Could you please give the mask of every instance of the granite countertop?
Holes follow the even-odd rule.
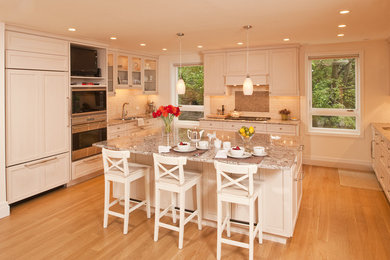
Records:
[[[255,134],[251,141],[251,147],[256,146],[265,146],[268,154],[258,165],[259,168],[274,169],[286,169],[291,168],[300,149],[299,137],[291,136],[264,134]],[[158,145],[166,145],[166,140],[162,136],[160,128],[145,135],[136,138],[132,137],[123,137],[100,142],[94,144],[95,146],[105,148],[117,150],[127,150],[133,153],[139,154],[150,155],[154,153],[158,153]],[[230,141],[232,146],[243,145],[242,141],[237,132],[220,131],[216,131],[217,137],[223,141]],[[201,162],[213,163],[217,150],[211,146],[211,148],[202,154],[189,156],[186,158],[189,160]],[[179,128],[174,130],[174,141],[171,143],[175,144],[181,141],[188,141],[186,128]],[[228,163],[241,164],[245,164],[245,159],[241,162],[239,162],[235,159],[231,161],[227,160]],[[201,140],[207,140],[207,133],[210,133],[214,131],[205,131]],[[177,156],[186,156],[186,153],[177,153]]]
[[[372,125],[375,129],[379,131],[381,135],[385,137],[389,142],[390,140],[390,123],[372,123]],[[383,127],[389,127],[389,130],[384,130]]]
[[[202,118],[198,120],[205,121],[212,121],[231,122],[246,122],[251,123],[270,124],[276,124],[295,125],[299,125],[300,121],[298,120],[286,120],[276,119],[272,119],[265,121],[257,121],[239,120],[228,119],[218,118]]]
[[[116,119],[109,119],[107,125],[110,126],[121,124],[125,124],[135,122],[137,122],[137,119],[126,120]],[[139,118],[149,119],[154,118],[150,115],[143,114],[145,115],[141,115],[133,116]]]

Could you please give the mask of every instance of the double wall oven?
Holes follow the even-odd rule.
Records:
[[[107,140],[107,118],[106,113],[107,107],[106,92],[106,88],[102,87],[94,87],[96,86],[89,87],[85,87],[76,87],[72,88],[72,161],[76,161],[90,156],[98,154],[101,152],[101,148],[94,147],[92,144],[97,142]]]

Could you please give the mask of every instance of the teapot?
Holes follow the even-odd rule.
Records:
[[[200,131],[196,128],[192,130],[190,129],[187,130],[187,135],[190,141],[195,142],[199,142],[201,139],[202,135],[204,131],[205,130],[200,130]]]

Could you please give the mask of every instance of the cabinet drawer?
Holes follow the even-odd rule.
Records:
[[[69,181],[69,153],[46,158],[7,168],[7,199],[9,203],[12,203],[37,194],[57,186],[63,185]]]
[[[15,50],[28,52],[43,53],[47,54],[68,56],[68,42],[66,41],[45,37],[28,34],[6,31],[6,50]]]
[[[250,126],[245,123],[241,122],[223,122],[223,130],[230,131],[239,131],[239,130],[242,126],[246,126],[248,127]]]
[[[121,131],[123,132],[118,132],[110,133],[108,136],[109,141],[111,139],[113,139],[118,138],[126,136],[130,136],[130,131]]]
[[[103,169],[103,163],[102,156],[100,153],[99,155],[91,157],[78,161],[72,163],[72,180],[74,180],[81,177],[95,172]]]
[[[127,124],[117,124],[119,125],[110,126],[108,127],[108,131],[110,135],[113,133],[122,132],[127,130]]]
[[[224,127],[224,122],[212,121],[200,121],[200,128],[210,129],[214,129],[218,130],[216,129],[222,130]]]
[[[267,129],[267,125],[266,124],[262,124],[256,123],[258,124],[253,124],[253,126],[255,130],[256,133],[266,133]]]
[[[277,133],[290,134],[295,135],[296,133],[296,128],[294,125],[290,125],[272,124],[268,124],[267,127],[267,132],[273,133]]]
[[[31,69],[38,70],[59,71],[68,71],[68,58],[65,56],[52,55],[36,53],[8,50],[6,52],[6,68],[17,69]]]

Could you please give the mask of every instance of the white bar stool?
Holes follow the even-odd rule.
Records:
[[[257,171],[257,165],[234,165],[216,161],[214,163],[217,173],[217,259],[221,259],[221,247],[222,243],[245,248],[249,248],[249,259],[253,260],[254,246],[254,239],[258,232],[259,238],[259,243],[262,243],[263,236],[262,232],[262,206],[261,183],[254,183],[253,176]],[[222,234],[225,228],[227,228],[227,236],[230,237],[230,215],[231,203],[234,203],[249,206],[249,243],[244,243],[229,239],[222,238]],[[255,202],[258,198],[258,221],[254,229]],[[222,203],[226,202],[226,216],[224,220],[222,217]]]
[[[201,174],[188,171],[184,171],[183,166],[187,161],[185,157],[170,157],[157,154],[153,154],[154,160],[155,182],[155,220],[154,241],[158,241],[158,234],[160,226],[171,230],[179,232],[179,249],[183,249],[184,225],[186,224],[195,216],[197,216],[198,224],[198,229],[202,230],[202,217]],[[195,186],[196,184],[196,193],[197,209],[185,219],[185,192]],[[176,196],[175,192],[179,194],[180,212],[180,216],[179,229],[178,227],[160,222],[160,218],[167,214],[171,208],[173,222],[176,223]],[[163,190],[171,192],[171,205],[160,213],[160,191]]]
[[[130,151],[114,151],[102,148],[104,168],[105,188],[104,211],[104,222],[103,227],[107,229],[108,219],[108,215],[112,215],[124,219],[124,226],[123,233],[127,235],[128,231],[129,214],[136,209],[144,205],[146,206],[147,218],[151,218],[150,211],[150,197],[149,184],[150,166],[146,165],[128,162],[130,155]],[[130,183],[145,176],[145,200],[140,202],[131,201],[137,205],[130,207]],[[110,182],[120,183],[124,184],[124,196],[115,200],[110,203]],[[120,199],[124,199],[124,214],[116,212],[110,210],[111,207],[122,200]]]

